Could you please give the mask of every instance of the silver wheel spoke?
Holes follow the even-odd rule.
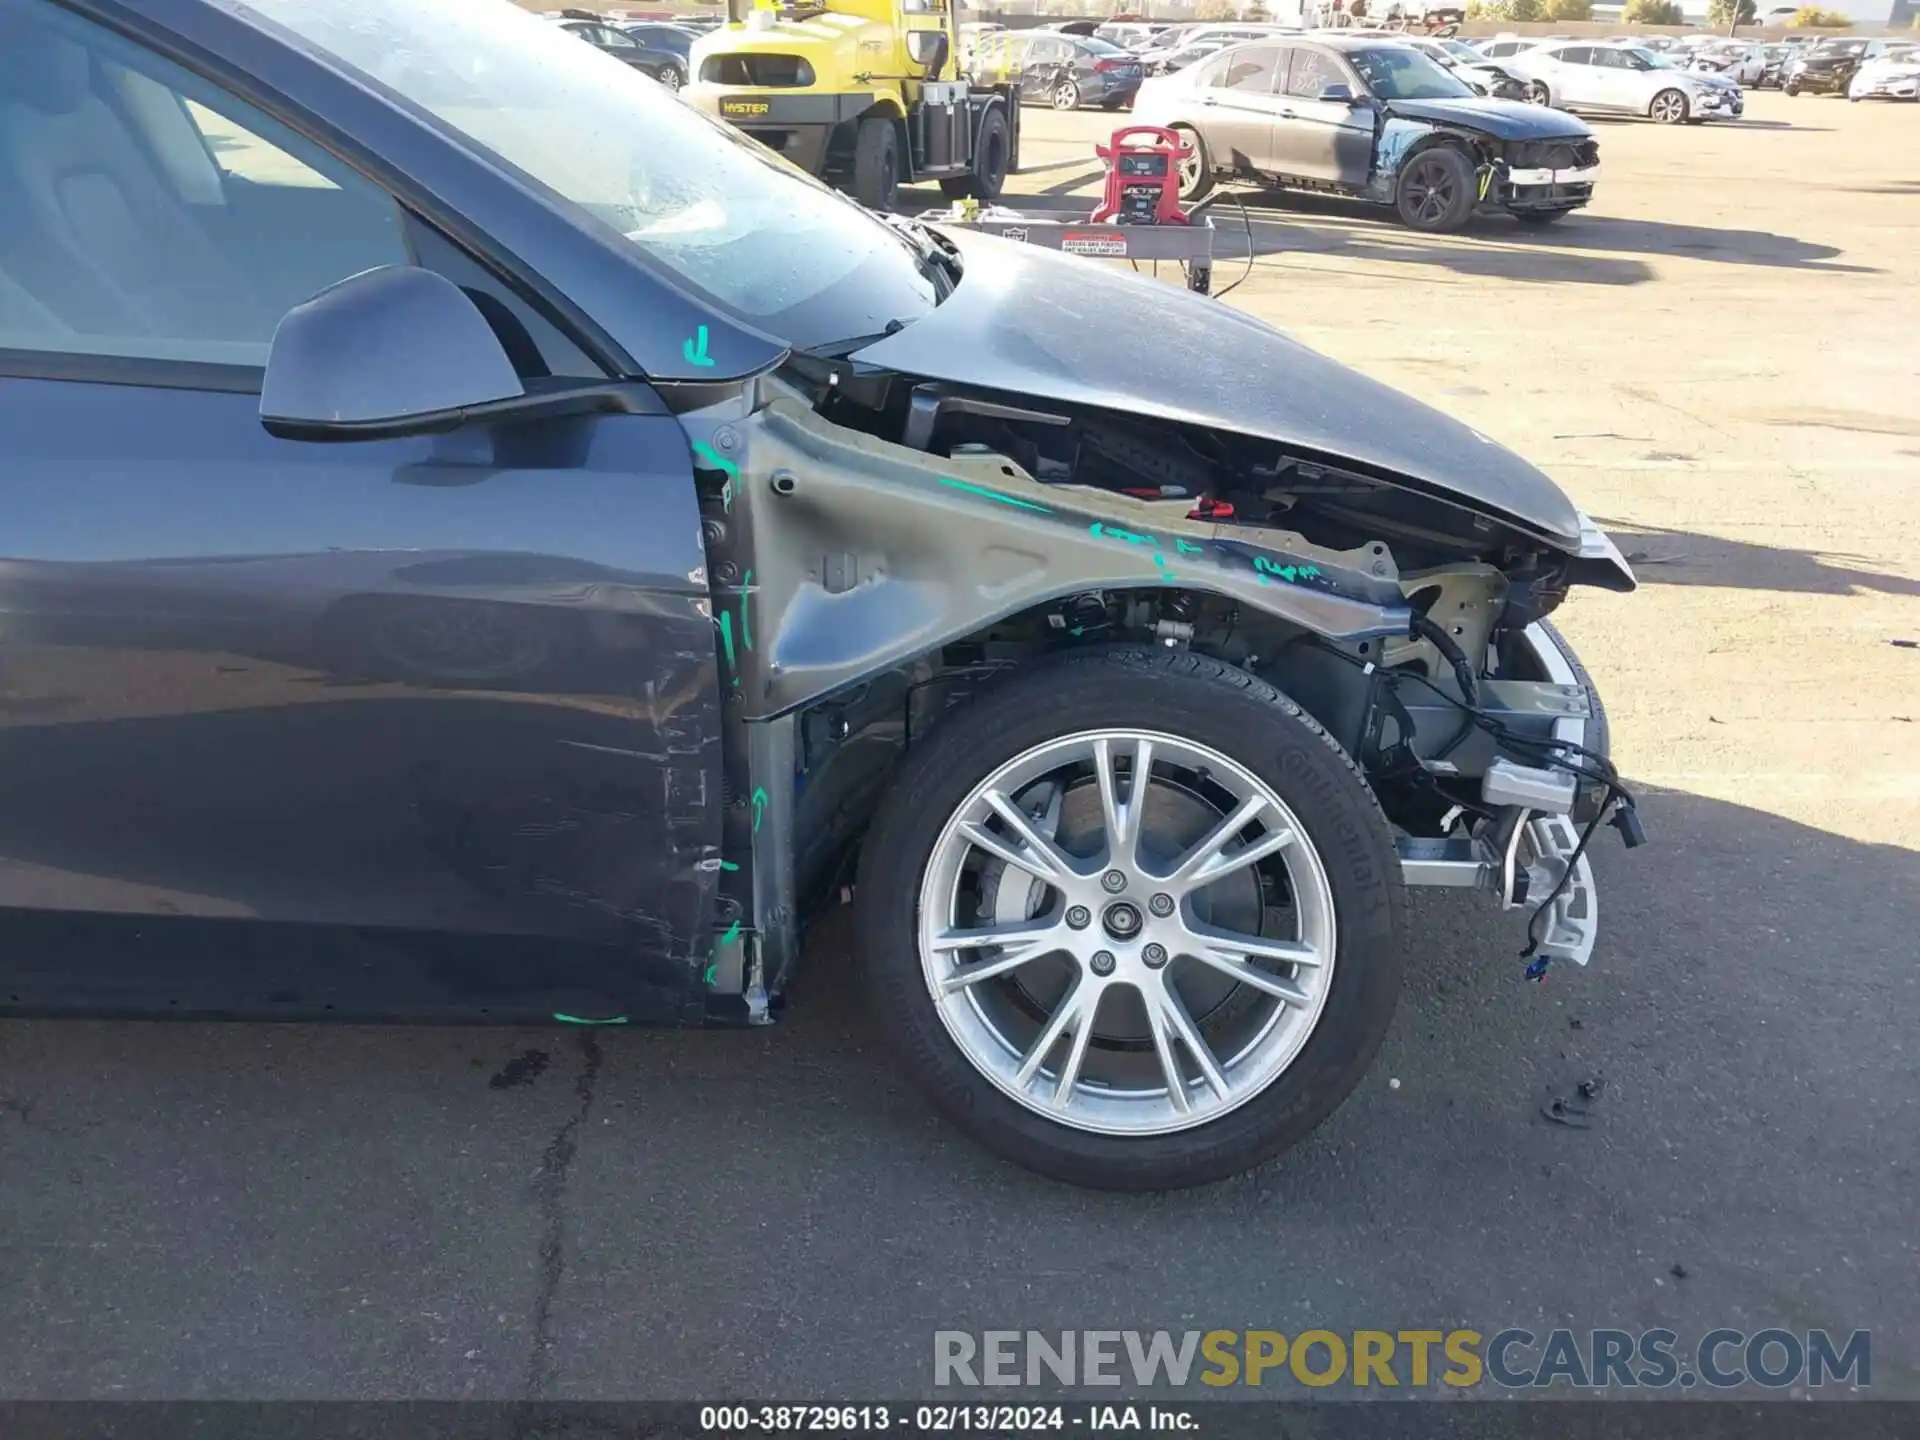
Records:
[[[1143,738],[1136,741],[1132,757],[1128,793],[1124,804],[1120,801],[1114,742],[1101,737],[1093,742],[1093,754],[1108,847],[1108,864],[1132,864],[1136,857],[1139,825],[1149,787],[1154,743]]]
[[[993,958],[962,967],[956,962],[954,970],[940,981],[942,992],[950,993],[1012,970],[1034,959],[1062,948],[1060,928],[1056,922],[1049,921],[1043,924],[1006,926],[967,930],[949,930],[933,939],[928,947],[937,953],[952,953],[996,946],[1002,947],[1003,953]]]
[[[1094,1013],[1098,1007],[1097,993],[1090,1011],[1076,1027],[1069,1045],[1069,1052],[1057,1078],[1052,1104],[1056,1110],[1065,1110],[1071,1105],[1073,1094],[1094,1030]]]
[[[1055,884],[1063,882],[1076,873],[1073,863],[1048,839],[1040,834],[1029,817],[1010,799],[998,790],[991,790],[983,797],[1011,832],[1026,847],[1029,854],[1045,868],[1038,870],[1025,866],[1032,873]]]
[[[1039,1072],[1047,1056],[1070,1026],[1077,1024],[1090,1035],[1091,1031],[1089,1008],[1088,993],[1093,988],[1090,981],[1081,980],[1061,1000],[1053,1015],[1024,1055],[1014,1078],[1016,1085],[1025,1090]]]
[[[1034,854],[975,823],[967,822],[958,827],[959,834],[970,844],[991,854],[1026,873],[1049,884],[1057,884],[1061,878],[1055,869],[1050,868],[1044,856]]]
[[[1285,825],[1275,825],[1251,842],[1229,853],[1224,848],[1242,831],[1269,808],[1265,797],[1256,794],[1247,798],[1225,819],[1184,855],[1166,881],[1168,885],[1192,890],[1202,888],[1293,843],[1295,838],[1293,831]]]
[[[1192,1103],[1187,1091],[1187,1084],[1175,1047],[1176,1031],[1166,1009],[1164,988],[1157,985],[1141,988],[1141,998],[1145,1005],[1153,1043],[1166,1084],[1169,1100],[1176,1113],[1185,1115],[1191,1112]]]
[[[1162,1013],[1193,1056],[1206,1083],[1220,1100],[1228,1099],[1228,1083],[1209,1046],[1193,1021],[1178,993],[1171,984],[1163,980],[1158,1001]]]
[[[1245,957],[1246,947],[1235,940],[1204,940],[1189,950],[1192,959],[1293,1006],[1306,1007],[1313,998],[1296,982],[1253,965]],[[1270,949],[1272,942],[1256,942],[1256,948]]]

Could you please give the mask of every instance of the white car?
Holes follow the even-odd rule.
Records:
[[[1892,51],[1866,61],[1850,80],[1847,93],[1850,100],[1878,98],[1920,101],[1920,46],[1912,46],[1900,51]]]
[[[1766,47],[1737,41],[1723,41],[1697,48],[1691,57],[1689,68],[1702,72],[1722,74],[1744,86],[1758,86],[1765,72],[1767,65]]]
[[[1486,59],[1501,60],[1538,47],[1544,42],[1535,38],[1511,36],[1502,36],[1474,45]]]
[[[1481,92],[1496,98],[1522,98],[1517,92],[1509,93],[1517,83],[1500,64],[1487,58],[1470,44],[1456,39],[1436,39],[1412,36],[1396,36],[1401,42],[1414,46]]]
[[[1528,84],[1533,101],[1569,110],[1645,115],[1665,124],[1695,123],[1716,118],[1737,118],[1744,112],[1744,96],[1738,83],[1721,75],[1684,69],[1672,59],[1635,45],[1564,42],[1540,46],[1505,60],[1504,67]]]

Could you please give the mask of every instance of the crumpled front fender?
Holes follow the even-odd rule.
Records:
[[[1100,489],[1040,484],[1006,462],[965,462],[934,456],[833,425],[798,402],[781,398],[736,425],[731,459],[696,441],[696,464],[726,476],[728,549],[751,560],[736,583],[714,586],[725,686],[738,696],[749,721],[780,716],[1024,610],[1090,590],[1172,587],[1220,595],[1343,643],[1405,635],[1411,614],[1383,547],[1331,552],[1287,531],[1218,526],[1185,518],[1187,505],[1138,501]]]

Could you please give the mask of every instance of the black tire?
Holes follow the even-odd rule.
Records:
[[[1190,652],[1119,647],[1081,652],[1016,675],[975,700],[915,746],[894,776],[864,845],[855,902],[865,989],[907,1073],[950,1121],[997,1154],[1060,1181],[1108,1189],[1149,1192],[1207,1183],[1239,1173],[1301,1140],[1350,1094],[1372,1061],[1392,1017],[1402,977],[1403,888],[1391,831],[1355,764],[1299,706],[1248,673]],[[1014,1101],[973,1067],[946,1030],[928,992],[916,940],[921,879],[947,819],[982,777],[1014,756],[1063,734],[1127,725],[1191,738],[1235,759],[1283,797],[1322,856],[1337,918],[1337,959],[1321,1019],[1297,1057],[1260,1093],[1210,1123],[1162,1135],[1121,1137],[1056,1124]]]
[[[1519,211],[1513,212],[1521,223],[1538,227],[1543,226],[1559,221],[1571,212],[1572,206],[1552,209]]]
[[[1800,85],[1796,82],[1788,82],[1783,87],[1783,92],[1788,98],[1797,97],[1801,91]]]
[[[1473,168],[1462,151],[1449,144],[1439,144],[1418,152],[1403,165],[1396,184],[1395,205],[1402,221],[1411,228],[1430,234],[1460,229],[1472,215],[1477,200]]]
[[[886,116],[870,116],[859,121],[856,136],[854,174],[854,195],[861,204],[871,209],[883,211],[893,209],[899,178],[898,134],[894,122]]]
[[[1081,102],[1081,93],[1077,82],[1069,76],[1056,82],[1050,94],[1050,101],[1055,110],[1069,111],[1077,109]]]
[[[1551,93],[1544,83],[1535,81],[1529,84],[1526,91],[1526,98],[1529,103],[1547,107],[1552,105]]]
[[[1668,88],[1657,93],[1650,102],[1648,115],[1658,123],[1671,124],[1685,123],[1690,118],[1690,104],[1684,91],[1674,88]]]
[[[677,92],[685,85],[686,77],[681,67],[677,64],[670,63],[661,67],[656,77],[657,81],[670,90]]]
[[[1010,129],[1004,108],[996,105],[989,109],[983,118],[979,134],[975,138],[974,169],[970,174],[940,180],[940,188],[949,198],[971,198],[983,202],[995,201],[1002,192],[1008,171],[1010,148]]]
[[[1193,163],[1181,166],[1179,198],[1184,203],[1196,202],[1212,192],[1215,182],[1204,138],[1190,126],[1180,125],[1172,127],[1176,134],[1192,148],[1194,156]]]

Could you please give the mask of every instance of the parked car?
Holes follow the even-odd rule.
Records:
[[[677,90],[684,85],[690,73],[689,56],[691,45],[699,37],[696,32],[676,24],[651,21],[632,21],[621,24],[618,28],[641,45],[643,54],[640,66],[670,89]]]
[[[1037,29],[986,34],[975,43],[969,74],[982,85],[1014,85],[1021,104],[1051,104],[1055,109],[1072,110],[1089,104],[1116,111],[1131,102],[1143,78],[1145,65],[1137,55],[1094,37]]]
[[[1531,914],[1529,974],[1591,957],[1598,905],[1587,843],[1610,817],[1635,840],[1597,695],[1549,617],[1573,590],[1635,587],[1621,554],[1546,475],[1473,428],[1335,364],[1239,310],[1081,258],[868,211],[516,6],[445,0],[0,0],[9,128],[62,136],[59,148],[0,146],[0,483],[9,524],[0,584],[7,705],[0,729],[0,1013],[451,1019],[557,1027],[777,1023],[808,922],[851,886],[860,982],[902,1067],[958,1128],[1058,1179],[1139,1191],[1221,1179],[1303,1138],[1355,1089],[1387,1031],[1409,951],[1408,885],[1466,885]]]
[[[1167,74],[1174,73],[1231,45],[1284,33],[1281,27],[1264,24],[1203,24],[1185,27],[1176,44],[1142,54],[1149,63],[1148,74]]]
[[[1569,110],[1646,115],[1663,124],[1696,123],[1711,119],[1738,118],[1744,111],[1744,96],[1738,84],[1716,73],[1702,73],[1681,68],[1674,60],[1636,46],[1575,43],[1539,47],[1509,59],[1508,68],[1527,84],[1534,102]]]
[[[565,18],[558,20],[559,28],[648,75],[670,89],[678,91],[687,79],[687,49],[692,37],[686,36],[686,44],[674,49],[655,41],[643,41],[621,27],[595,19]],[[668,31],[674,27],[659,25],[646,28]]]
[[[1754,84],[1754,88],[1780,88],[1784,81],[1784,71],[1791,57],[1795,53],[1793,48],[1783,44],[1763,45],[1763,63],[1760,77]]]
[[[1888,46],[1883,53],[1867,60],[1856,70],[1850,81],[1847,93],[1850,100],[1877,99],[1896,99],[1920,102],[1920,45]]]
[[[1421,230],[1456,230],[1479,210],[1504,211],[1532,223],[1550,222],[1589,202],[1598,173],[1598,146],[1589,128],[1577,119],[1525,103],[1479,98],[1466,83],[1405,41],[1323,35],[1243,44],[1177,75],[1148,80],[1134,103],[1136,120],[1180,131],[1195,152],[1182,171],[1182,195],[1191,201],[1203,197],[1220,177],[1248,178],[1354,196],[1396,208],[1404,223]]]
[[[1403,42],[1412,45],[1461,78],[1477,93],[1508,100],[1524,100],[1528,98],[1526,86],[1498,64],[1488,60],[1471,46],[1458,40],[1408,37]]]
[[[1744,86],[1759,86],[1766,69],[1765,47],[1737,41],[1723,41],[1696,49],[1689,62],[1689,69],[1720,74]]]
[[[1870,56],[1878,55],[1885,49],[1884,44],[1860,37],[1824,39],[1809,47],[1787,65],[1782,89],[1789,97],[1803,93],[1845,95],[1854,75]]]

